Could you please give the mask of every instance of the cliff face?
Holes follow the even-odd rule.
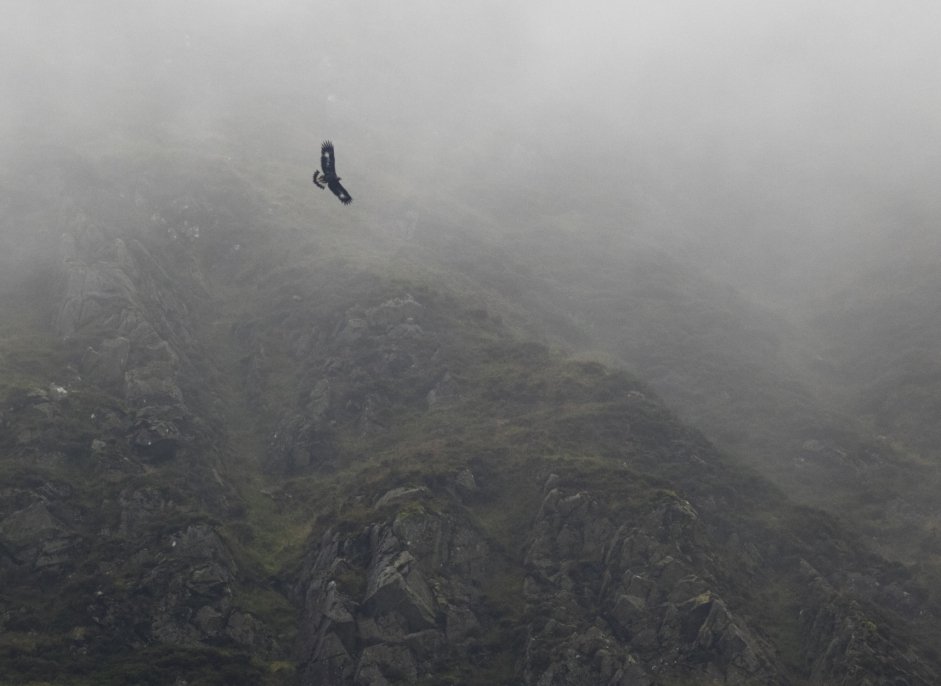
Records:
[[[820,514],[795,507],[766,483],[729,463],[699,434],[681,425],[645,385],[600,364],[570,360],[516,336],[501,315],[433,278],[389,273],[330,253],[328,229],[303,236],[275,230],[251,192],[241,187],[235,214],[226,191],[239,183],[223,175],[212,189],[201,185],[202,174],[170,182],[130,173],[85,190],[87,199],[34,210],[33,220],[63,234],[41,291],[19,275],[3,281],[12,302],[29,297],[42,318],[4,309],[0,454],[0,682],[204,684],[530,684],[537,686],[685,684],[932,684],[940,668],[928,634],[938,615],[905,569],[864,554],[847,531]]]

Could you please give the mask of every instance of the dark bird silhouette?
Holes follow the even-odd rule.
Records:
[[[321,165],[323,172],[315,171],[313,178],[314,184],[321,188],[329,188],[338,198],[344,205],[352,203],[352,197],[340,183],[341,178],[336,173],[334,148],[332,142],[328,140],[322,143],[321,154]]]

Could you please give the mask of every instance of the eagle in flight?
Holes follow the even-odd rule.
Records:
[[[326,187],[330,189],[344,205],[352,203],[352,197],[340,183],[340,177],[336,174],[334,148],[332,142],[328,140],[322,143],[321,152],[321,160],[322,174],[319,170],[314,172],[313,177],[313,183],[322,189]]]

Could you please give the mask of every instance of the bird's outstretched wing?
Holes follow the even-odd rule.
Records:
[[[328,187],[339,199],[345,205],[352,203],[352,197],[340,183],[338,178],[334,176],[327,183]]]
[[[336,175],[334,149],[332,142],[328,140],[322,143],[321,154],[321,167],[326,177],[330,177]]]
[[[350,204],[352,201],[352,197],[340,183],[340,178],[337,174],[336,169],[334,147],[331,141],[327,140],[322,143],[321,154],[321,164],[323,171],[323,175],[319,180],[327,185],[327,186],[339,199],[344,204]]]

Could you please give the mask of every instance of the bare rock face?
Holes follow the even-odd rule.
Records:
[[[435,513],[413,500],[393,515],[346,536],[335,530],[329,530],[308,558],[299,592],[304,595],[303,627],[298,646],[303,667],[302,684],[367,684],[410,683],[436,673],[439,667],[468,651],[482,624],[475,607],[481,596],[476,584],[493,562],[487,560],[491,549],[479,535],[452,515]],[[385,497],[383,507],[403,500]],[[422,492],[416,489],[410,495],[420,497]]]
[[[891,642],[889,632],[880,629],[879,623],[882,619],[871,614],[858,602],[837,591],[820,573],[805,561],[801,560],[800,571],[806,590],[803,607],[800,613],[802,648],[810,667],[811,683],[848,685],[857,683],[872,686],[879,684],[926,684],[924,669],[916,663],[903,660],[886,660],[884,656],[897,653],[899,648]]]
[[[130,350],[130,341],[122,336],[103,340],[97,349],[89,347],[82,358],[81,365],[82,373],[96,382],[107,387],[117,386],[124,381]]]
[[[130,230],[100,227],[79,212],[63,237],[60,298],[54,326],[69,361],[44,391],[14,390],[1,420],[16,430],[0,435],[11,481],[0,486],[0,585],[25,600],[0,605],[3,631],[48,632],[50,620],[65,633],[48,642],[49,673],[64,681],[70,663],[55,656],[96,654],[124,660],[132,652],[162,646],[185,651],[211,650],[221,646],[266,658],[284,654],[272,630],[239,600],[245,581],[244,569],[221,534],[220,518],[229,512],[233,491],[219,475],[220,455],[209,426],[203,375],[191,310],[193,291],[184,279],[176,280],[158,246]],[[57,589],[47,601],[29,589]]]
[[[458,386],[436,355],[440,342],[424,306],[410,295],[405,294],[366,308],[353,308],[346,312],[330,333],[322,333],[315,347],[309,330],[294,331],[291,349],[306,351],[298,362],[300,401],[288,412],[283,412],[269,442],[268,467],[272,473],[297,473],[336,466],[335,434],[345,428],[364,436],[381,435],[392,430],[395,410],[405,406],[427,408],[432,405],[443,407],[458,395]],[[253,365],[263,360],[263,346],[252,341],[252,333],[248,333],[246,342]]]
[[[655,683],[658,678],[707,678],[720,683],[785,683],[776,677],[774,660],[766,645],[742,620],[736,619],[718,594],[720,582],[705,553],[709,541],[695,511],[687,501],[667,496],[649,505],[645,511],[634,512],[631,523],[617,523],[611,508],[586,491],[573,492],[561,487],[549,487],[535,520],[534,534],[524,561],[528,574],[525,588],[528,601],[542,613],[551,613],[553,620],[529,633],[526,656],[527,683],[564,685],[580,683],[626,684]]]
[[[152,462],[171,460],[195,452],[197,444],[207,438],[204,425],[193,406],[194,398],[203,392],[196,368],[203,354],[194,332],[192,297],[199,297],[199,280],[180,265],[169,265],[160,245],[143,233],[98,225],[80,213],[62,239],[63,289],[55,325],[59,335],[82,352],[77,367],[81,386],[93,385],[121,396],[127,414],[109,429],[133,450],[133,461]],[[192,463],[192,468],[208,475],[216,465],[204,460]],[[94,414],[100,423],[102,412]]]
[[[27,506],[7,513],[0,521],[0,536],[8,563],[13,562],[17,567],[47,572],[62,573],[68,569],[77,550],[81,545],[81,538],[68,523],[61,518],[63,513],[57,516],[50,511],[50,502],[45,498],[36,498]]]
[[[832,588],[805,563],[801,575],[817,590],[805,597],[799,631],[807,639],[805,676],[786,663],[748,608],[739,613],[738,576],[723,565],[718,546],[692,503],[668,492],[627,507],[586,490],[567,487],[564,478],[550,476],[518,559],[503,558],[459,508],[460,491],[433,492],[426,488],[398,487],[378,498],[373,522],[354,530],[332,527],[310,551],[297,592],[303,603],[302,631],[297,644],[303,684],[399,684],[422,682],[444,672],[455,674],[479,661],[504,667],[492,677],[534,686],[573,686],[590,683],[611,686],[651,686],[662,683],[710,683],[730,685],[812,683],[928,683],[919,669],[905,670],[893,657],[900,647],[875,638],[875,628],[859,606],[841,604]],[[520,614],[511,622],[501,622],[488,606],[488,579],[516,579],[508,585],[519,589]],[[883,655],[881,666],[868,677],[869,663]],[[455,499],[442,510],[442,497]]]
[[[521,560],[504,560],[458,511],[436,512],[427,505],[433,494],[422,488],[398,488],[381,496],[374,523],[347,534],[331,528],[310,552],[298,592],[304,601],[303,630],[298,642],[304,684],[374,684],[413,683],[455,666],[473,664],[479,653],[512,653],[510,672],[519,683],[543,686],[595,683],[616,686],[656,684],[662,679],[701,679],[724,684],[788,683],[776,675],[776,661],[765,640],[731,610],[718,594],[720,585],[704,552],[708,539],[690,504],[674,497],[658,500],[630,524],[616,522],[611,508],[588,492],[549,487],[533,520]],[[509,624],[496,623],[481,593],[489,578],[516,577],[525,619]],[[495,633],[504,637],[495,643],[482,644],[480,638]]]

